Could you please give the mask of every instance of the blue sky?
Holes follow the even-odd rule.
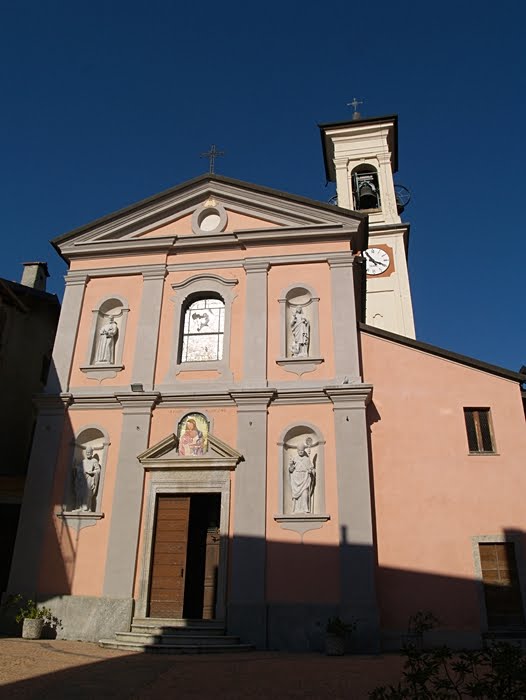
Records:
[[[217,164],[218,173],[328,202],[334,188],[326,187],[317,123],[344,120],[352,115],[346,104],[355,96],[365,99],[362,115],[399,114],[399,171],[395,180],[412,190],[412,200],[404,216],[412,225],[409,261],[417,335],[421,340],[514,369],[526,363],[524,300],[525,296],[524,115],[526,110],[525,5],[521,0],[499,2],[334,1],[327,3],[270,0],[264,3],[143,1],[0,0],[0,125],[2,240],[1,277],[20,279],[22,261],[45,259],[51,268],[50,290],[62,295],[65,266],[48,243],[51,238],[206,171],[208,162],[198,156],[213,142],[227,153]]]

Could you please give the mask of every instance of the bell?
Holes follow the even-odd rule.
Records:
[[[362,182],[359,187],[359,209],[373,209],[378,208],[378,198],[375,190],[371,183],[367,182]]]

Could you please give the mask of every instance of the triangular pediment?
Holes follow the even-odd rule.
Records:
[[[147,469],[226,469],[231,470],[235,468],[239,462],[243,460],[243,456],[236,450],[212,434],[208,433],[208,450],[203,456],[187,457],[178,454],[178,437],[172,433],[139,455],[138,460]]]
[[[219,176],[207,175],[190,181],[98,220],[55,239],[53,243],[65,258],[111,252],[140,251],[168,250],[185,245],[184,240],[214,240],[214,244],[231,244],[238,239],[243,246],[252,233],[256,238],[263,235],[286,236],[288,232],[302,232],[342,230],[358,239],[366,239],[366,217],[356,212],[271,189]],[[196,231],[195,214],[210,202],[220,207],[227,217],[223,225],[215,230]],[[353,247],[359,250],[358,240]]]

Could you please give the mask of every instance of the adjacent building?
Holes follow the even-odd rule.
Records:
[[[2,400],[0,411],[0,432],[2,447],[2,460],[0,466],[0,556],[3,563],[0,569],[0,592],[6,589],[22,500],[26,473],[37,410],[33,400],[35,394],[42,392],[46,383],[60,308],[57,296],[46,292],[47,266],[44,262],[25,263],[21,284],[0,278],[0,381]]]

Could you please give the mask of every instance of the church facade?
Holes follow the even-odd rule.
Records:
[[[400,646],[410,615],[429,609],[439,620],[434,636],[458,645],[479,645],[485,632],[523,627],[526,577],[523,503],[526,438],[519,374],[420,343],[415,338],[407,265],[408,225],[402,222],[393,179],[397,166],[397,119],[389,116],[320,126],[327,174],[337,185],[338,207],[219,176],[202,176],[56,239],[53,244],[69,266],[50,379],[42,395],[8,591],[32,593],[54,610],[61,623],[59,637],[96,640],[129,630],[133,620],[156,620],[167,626],[177,620],[211,621],[261,649],[319,649],[328,617],[355,621],[354,645],[365,652]]]

